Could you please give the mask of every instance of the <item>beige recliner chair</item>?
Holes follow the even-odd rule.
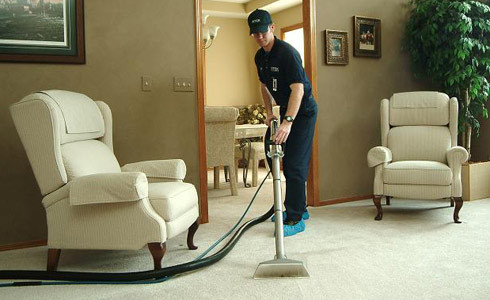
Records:
[[[95,102],[83,94],[58,90],[51,90],[31,94],[11,106],[10,111],[41,191],[47,216],[48,236],[48,258],[47,269],[53,271],[57,269],[61,249],[138,250],[147,244],[153,257],[155,269],[159,269],[166,249],[166,240],[188,230],[187,242],[189,249],[197,249],[192,242],[198,226],[198,200],[195,188],[192,184],[182,182],[186,173],[185,163],[181,159],[148,161],[125,165],[121,168],[113,152],[112,135],[112,115],[108,105],[100,101]]]
[[[381,101],[381,138],[382,146],[372,148],[367,155],[368,165],[375,168],[374,189],[374,203],[377,208],[377,214],[374,220],[382,220],[381,198],[385,197],[389,206],[391,196],[408,199],[440,199],[449,198],[453,207],[456,201],[453,217],[454,222],[459,223],[459,212],[463,204],[462,199],[461,166],[468,158],[468,152],[462,147],[457,146],[458,122],[458,103],[456,98],[449,98],[446,94],[435,92],[410,92],[394,94],[390,100],[385,99]]]

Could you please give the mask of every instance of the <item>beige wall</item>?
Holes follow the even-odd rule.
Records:
[[[172,89],[174,76],[196,78],[194,14],[194,1],[173,0],[169,1],[151,0],[142,1],[126,0],[106,0],[102,1],[88,0],[85,4],[85,20],[87,61],[86,65],[0,63],[0,139],[2,144],[0,148],[0,189],[2,196],[0,203],[0,245],[46,238],[45,214],[41,202],[41,196],[32,172],[8,111],[8,106],[32,91],[55,88],[71,90],[85,93],[94,99],[106,101],[112,109],[114,121],[114,148],[120,164],[149,159],[183,158],[188,166],[187,181],[194,183],[199,189],[196,92],[176,93]],[[143,74],[153,77],[153,92],[140,91],[140,78]]]
[[[248,28],[247,21],[243,19],[212,17],[208,17],[206,25],[216,25],[220,26],[217,37],[211,46],[206,51],[206,105],[213,106],[240,106],[257,103],[262,103],[259,90],[257,73],[254,62],[254,57],[257,47],[254,41],[248,34]]]
[[[298,5],[277,13],[271,15],[272,19],[276,26],[275,35],[279,38],[281,38],[281,28],[282,28],[298,24],[303,22],[302,13],[302,5]]]
[[[320,200],[325,200],[372,194],[373,170],[367,167],[366,154],[370,148],[380,144],[379,105],[381,99],[390,97],[392,93],[425,89],[421,83],[415,82],[409,70],[408,57],[400,51],[402,31],[408,13],[405,7],[406,0],[376,0],[370,1],[338,0],[336,1],[316,1],[318,73],[318,95],[319,111],[318,120],[319,176]],[[368,16],[382,19],[382,58],[378,59],[356,57],[352,57],[353,26],[352,15]],[[349,31],[349,64],[345,66],[327,66],[324,61],[324,32],[326,28]]]

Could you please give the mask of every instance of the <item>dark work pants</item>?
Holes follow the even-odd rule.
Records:
[[[285,206],[287,215],[286,220],[293,221],[300,221],[303,213],[306,209],[306,192],[305,185],[307,180],[313,139],[317,114],[317,107],[316,104],[309,109],[298,114],[293,122],[290,133],[284,146],[283,169],[284,175],[286,179],[286,183]],[[265,140],[270,139],[270,128],[266,132]],[[272,164],[271,159],[267,157],[268,164],[271,168]],[[284,117],[281,113],[281,120]],[[270,150],[266,148],[266,153]]]

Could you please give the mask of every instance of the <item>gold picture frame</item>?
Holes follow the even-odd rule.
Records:
[[[366,57],[381,58],[381,20],[379,19],[357,16],[353,16],[354,24],[354,56],[359,57]]]
[[[349,61],[348,44],[348,31],[331,30],[327,29],[325,32],[325,60],[327,65],[347,65]]]

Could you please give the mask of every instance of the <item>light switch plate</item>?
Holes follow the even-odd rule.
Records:
[[[194,84],[191,78],[185,78],[179,77],[181,78],[175,77],[174,78],[174,91],[177,92],[190,92],[194,91]]]
[[[144,91],[151,91],[152,89],[153,81],[152,83],[152,78],[149,76],[142,76],[141,79],[141,90]]]

